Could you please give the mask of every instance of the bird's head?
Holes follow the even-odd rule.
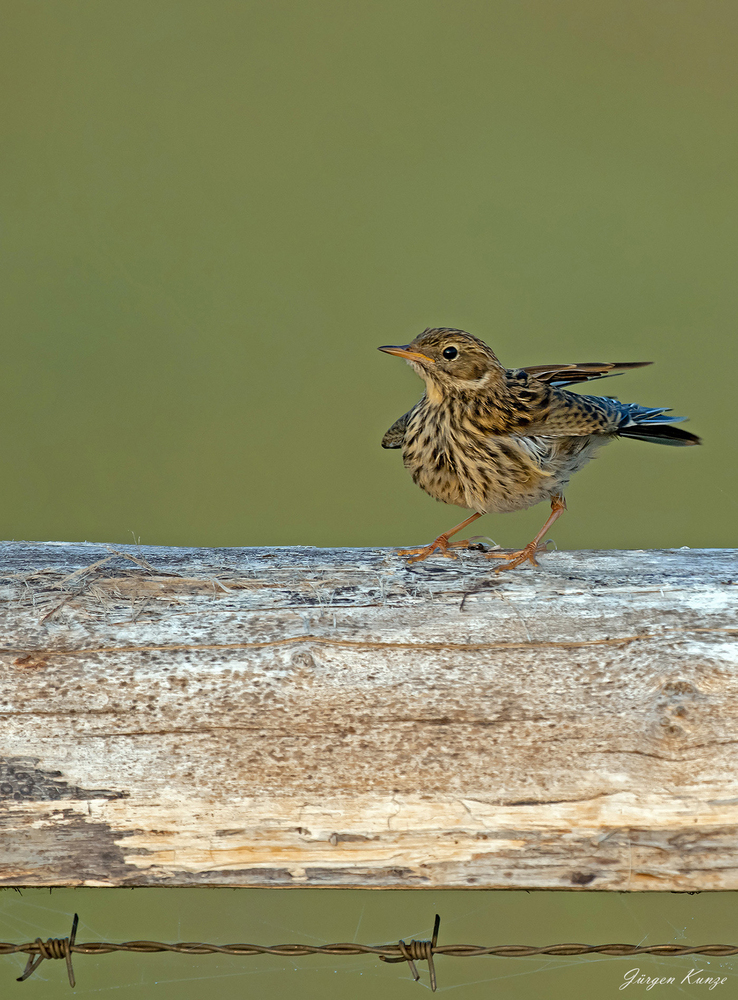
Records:
[[[382,346],[379,350],[405,359],[423,379],[429,396],[445,396],[463,391],[473,392],[492,387],[504,371],[496,356],[485,343],[463,331],[449,328],[435,328],[426,330],[405,346]]]

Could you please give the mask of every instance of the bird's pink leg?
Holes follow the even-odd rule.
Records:
[[[535,557],[540,548],[545,550],[545,545],[541,546],[541,541],[550,528],[566,509],[566,504],[563,496],[558,495],[551,498],[551,513],[544,525],[532,541],[521,550],[510,553],[494,551],[485,554],[485,558],[500,558],[506,560],[507,564],[499,567],[496,572],[517,568],[525,561],[529,561],[535,566],[539,565]]]
[[[483,515],[475,513],[447,532],[439,536],[432,542],[425,546],[398,551],[398,555],[411,555],[410,563],[423,560],[437,550],[444,556],[451,558],[456,558],[455,554],[448,552],[449,548],[455,547],[466,548],[469,544],[468,539],[453,543],[449,542],[450,537],[464,528]]]

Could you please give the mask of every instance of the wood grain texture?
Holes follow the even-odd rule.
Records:
[[[185,885],[571,888],[657,890],[738,889],[738,554],[731,550],[563,552],[544,555],[541,566],[498,575],[478,551],[408,566],[393,550],[289,548],[208,550],[56,543],[0,544],[0,885]]]

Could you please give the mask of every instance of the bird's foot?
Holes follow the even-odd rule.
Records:
[[[469,548],[469,540],[464,540],[456,542],[450,542],[447,536],[441,535],[432,542],[424,546],[407,549],[398,550],[398,555],[403,556],[411,556],[407,563],[412,563],[424,560],[434,552],[437,551],[443,556],[449,558],[458,558],[456,554],[449,551],[452,548]]]
[[[540,566],[535,556],[540,553],[548,551],[546,543],[531,542],[522,549],[514,552],[506,552],[494,550],[485,554],[485,558],[496,558],[505,560],[506,564],[498,567],[495,572],[501,572],[507,570],[515,569],[528,560],[534,566]]]

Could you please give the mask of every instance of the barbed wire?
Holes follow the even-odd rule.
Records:
[[[485,956],[515,958],[543,956],[564,957],[598,954],[614,957],[629,957],[647,954],[662,957],[677,957],[691,955],[725,957],[738,955],[738,946],[721,944],[686,946],[673,944],[639,945],[616,943],[593,945],[578,943],[563,943],[539,947],[523,945],[482,946],[465,944],[437,945],[441,917],[436,913],[431,940],[413,940],[374,946],[348,942],[317,946],[297,943],[266,946],[246,943],[219,945],[201,942],[181,942],[171,943],[142,940],[117,943],[105,942],[76,943],[78,916],[75,912],[69,937],[58,939],[52,938],[19,944],[0,942],[0,955],[20,953],[28,956],[26,967],[18,982],[28,979],[44,960],[65,959],[70,988],[76,985],[72,961],[72,954],[100,955],[116,952],[147,954],[165,952],[193,955],[217,954],[239,956],[270,955],[291,958],[313,955],[347,956],[372,955],[387,963],[407,963],[415,981],[421,979],[415,962],[424,961],[428,963],[431,990],[435,991],[437,983],[434,957],[440,955],[458,958]]]

